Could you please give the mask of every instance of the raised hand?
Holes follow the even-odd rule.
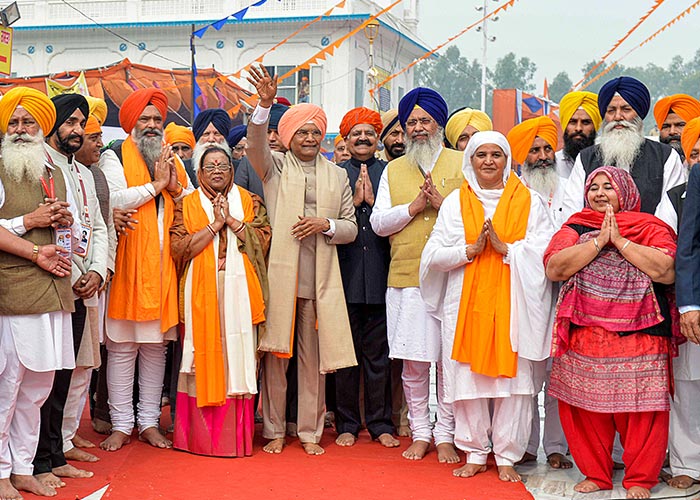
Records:
[[[427,171],[425,181],[421,189],[425,192],[427,198],[430,203],[435,209],[439,210],[445,198],[439,193],[432,180],[431,173]]]
[[[215,232],[219,232],[223,228],[226,223],[226,215],[223,208],[223,201],[226,199],[219,193],[213,201],[214,215],[214,220],[211,225]],[[228,211],[228,204],[226,201],[226,214]]]
[[[272,104],[277,93],[278,79],[278,75],[271,77],[265,67],[261,64],[258,68],[251,66],[249,71],[248,82],[255,87],[257,92],[260,97],[260,104],[262,107],[269,108]]]
[[[601,226],[600,234],[596,238],[598,242],[598,247],[601,249],[610,242],[611,230],[611,221],[612,207],[608,206],[606,210],[602,225]]]
[[[627,241],[622,237],[620,233],[615,214],[611,205],[608,205],[606,211],[606,215],[609,219],[609,235],[610,241],[613,245],[618,246]]]
[[[418,194],[414,200],[410,203],[409,208],[409,215],[414,218],[416,215],[424,210],[427,204],[428,199],[422,187],[421,188]]]
[[[353,201],[354,207],[359,207],[364,200],[365,202],[364,181],[363,171],[364,163],[360,169],[359,175],[354,187]]]

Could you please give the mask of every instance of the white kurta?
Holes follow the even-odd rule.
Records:
[[[473,399],[506,397],[512,395],[534,395],[533,367],[531,362],[546,359],[550,352],[554,297],[552,284],[544,275],[543,254],[554,232],[554,228],[545,203],[537,193],[531,191],[531,205],[525,239],[508,245],[508,262],[511,272],[511,343],[513,350],[519,354],[517,374],[515,378],[493,377],[472,373],[469,365],[451,359],[464,275],[464,266],[468,265],[459,191],[454,191],[444,201],[431,236],[423,252],[421,263],[421,291],[430,311],[442,321],[442,355],[446,400],[450,402]],[[491,199],[484,202],[485,217],[493,217],[498,199]]]

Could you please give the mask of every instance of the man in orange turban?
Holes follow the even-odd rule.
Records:
[[[686,94],[675,94],[663,98],[658,101],[654,107],[653,113],[659,132],[659,138],[660,142],[667,144],[674,148],[684,161],[684,149],[681,144],[681,135],[687,122],[700,115],[700,101]]]
[[[345,139],[349,136],[352,130],[356,125],[363,124],[369,125],[374,129],[377,136],[381,133],[383,126],[382,120],[380,114],[376,111],[363,107],[357,107],[347,112],[341,121],[339,129],[341,134]]]
[[[347,150],[346,143],[342,135],[338,134],[334,139],[334,156],[333,161],[338,165],[350,159],[350,154]]]
[[[581,150],[594,144],[598,129],[602,121],[598,105],[598,96],[594,93],[586,91],[573,91],[564,95],[560,101],[559,115],[563,133],[563,148],[556,153],[557,170],[560,176],[566,179],[570,176],[576,158]]]
[[[195,138],[193,132],[188,128],[172,122],[165,127],[165,142],[171,145],[173,152],[179,156],[183,160],[192,158],[193,151],[196,144]]]
[[[356,365],[354,350],[336,245],[352,243],[358,235],[351,190],[346,171],[327,160],[319,153],[326,130],[326,115],[320,107],[305,102],[292,107],[282,115],[278,127],[281,142],[289,150],[284,154],[271,149],[266,136],[271,109],[277,90],[277,81],[261,66],[251,68],[248,79],[261,97],[248,125],[248,160],[263,182],[266,202],[273,229],[269,260],[268,280],[272,284],[266,309],[267,326],[258,348],[265,353],[262,362],[263,437],[269,440],[262,450],[269,453],[281,453],[285,444],[286,420],[285,416],[287,387],[286,373],[293,350],[297,346],[298,399],[297,432],[306,454],[319,455],[325,452],[319,444],[323,432],[325,411],[325,373]]]
[[[167,97],[161,89],[148,88],[136,91],[123,101],[119,116],[122,127],[130,135],[120,145],[122,162],[111,149],[103,154],[102,168],[109,183],[112,208],[134,210],[134,218],[139,221],[128,237],[119,239],[106,321],[106,345],[108,352],[107,375],[112,433],[100,446],[107,451],[116,451],[129,441],[135,423],[132,399],[135,362],[139,358],[139,402],[138,427],[140,437],[156,448],[170,448],[173,444],[158,432],[160,405],[165,365],[165,343],[176,338],[178,318],[177,276],[170,252],[170,227],[174,214],[174,203],[193,190],[183,166],[170,149],[163,149],[163,125],[167,110]]]

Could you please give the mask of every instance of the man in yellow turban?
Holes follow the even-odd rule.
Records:
[[[687,122],[700,115],[700,101],[686,94],[675,94],[673,95],[664,97],[657,102],[653,110],[654,117],[659,131],[659,141],[669,145],[675,149],[684,161],[685,155],[681,142],[681,135]]]
[[[576,158],[581,150],[594,144],[597,132],[602,120],[598,106],[598,99],[596,94],[586,91],[574,91],[568,93],[561,99],[559,111],[560,121],[563,131],[563,148],[556,153],[557,171],[561,177],[568,179]]]
[[[471,137],[477,132],[493,130],[493,125],[491,120],[485,112],[468,108],[463,108],[453,113],[449,119],[445,128],[445,136],[455,150],[464,151]]]

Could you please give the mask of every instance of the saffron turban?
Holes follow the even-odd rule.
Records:
[[[658,101],[654,107],[653,112],[658,129],[660,130],[669,113],[674,112],[686,122],[696,117],[700,116],[700,101],[686,94],[675,94],[663,98]]]
[[[542,116],[526,120],[512,128],[507,135],[507,139],[511,147],[513,158],[517,163],[522,165],[526,159],[529,151],[532,147],[534,140],[538,136],[547,142],[552,148],[556,150],[558,145],[558,134],[556,126],[553,120],[546,116]]]
[[[384,141],[384,139],[395,127],[398,123],[399,120],[398,115],[398,109],[391,109],[382,114],[382,131],[380,135],[380,140]]]
[[[575,112],[579,109],[583,109],[591,119],[596,130],[598,130],[602,121],[601,113],[598,108],[598,96],[594,93],[586,91],[574,91],[566,94],[561,100],[559,104],[559,113],[561,125],[565,130]]]
[[[316,125],[324,137],[327,129],[327,118],[325,112],[318,105],[307,103],[302,103],[288,109],[279,121],[278,130],[282,143],[289,150],[292,138],[297,130],[306,124],[311,122]]]
[[[108,113],[108,109],[105,100],[95,97],[89,96],[85,96],[89,106],[89,113],[96,118],[100,125],[104,124]]]
[[[27,87],[16,87],[5,93],[0,101],[0,132],[6,133],[9,121],[17,107],[21,106],[35,119],[45,135],[52,130],[56,119],[56,110],[53,102],[43,93],[35,89]]]
[[[459,137],[469,124],[481,132],[493,130],[493,125],[491,120],[486,113],[479,110],[475,110],[470,108],[463,108],[452,115],[447,122],[445,129],[445,136],[452,145],[456,147]]]
[[[194,149],[196,142],[193,133],[189,128],[179,125],[174,122],[170,122],[164,129],[164,136],[165,142],[171,145],[178,143],[183,143]]]
[[[191,129],[197,142],[201,138],[205,130],[210,123],[226,138],[231,127],[231,121],[230,117],[226,111],[220,108],[216,108],[212,109],[207,109],[199,113],[195,119]]]
[[[98,120],[94,115],[90,115],[88,119],[84,128],[84,132],[85,136],[93,134],[102,132],[101,126]]]
[[[246,137],[247,131],[247,125],[239,125],[232,128],[229,132],[227,136],[227,142],[230,148],[232,149],[240,142],[242,138]]]
[[[647,87],[640,81],[634,78],[625,76],[622,76],[609,81],[600,89],[598,96],[598,104],[601,116],[605,115],[607,108],[615,94],[618,93],[636,112],[640,118],[644,119],[648,113],[651,103],[650,93]]]
[[[269,116],[268,129],[277,130],[281,118],[284,114],[290,107],[283,104],[274,103],[271,107]]]
[[[681,145],[687,162],[690,164],[690,155],[695,145],[700,137],[700,117],[696,117],[687,122],[681,134]]]
[[[53,135],[56,131],[65,121],[69,119],[74,112],[78,109],[81,111],[86,120],[89,116],[89,106],[87,100],[80,94],[71,93],[67,94],[62,94],[52,97],[52,100],[56,109],[56,120],[54,125],[48,136]]]
[[[344,137],[348,136],[353,127],[360,124],[366,124],[370,125],[374,128],[377,135],[379,135],[383,129],[383,125],[380,114],[376,111],[363,107],[357,107],[347,112],[341,121],[339,129],[340,129],[340,134]]]
[[[125,132],[130,133],[134,127],[145,108],[149,105],[154,105],[160,113],[163,120],[167,117],[168,103],[166,94],[160,89],[150,87],[136,90],[125,99],[121,106],[119,114],[119,122]]]
[[[398,111],[399,119],[401,126],[405,129],[408,118],[415,108],[419,107],[427,113],[443,128],[447,125],[448,107],[445,101],[439,93],[431,89],[423,87],[417,87],[406,94],[399,103]]]
[[[334,139],[334,147],[337,147],[340,142],[343,141],[344,141],[344,139],[342,135],[338,134]]]

